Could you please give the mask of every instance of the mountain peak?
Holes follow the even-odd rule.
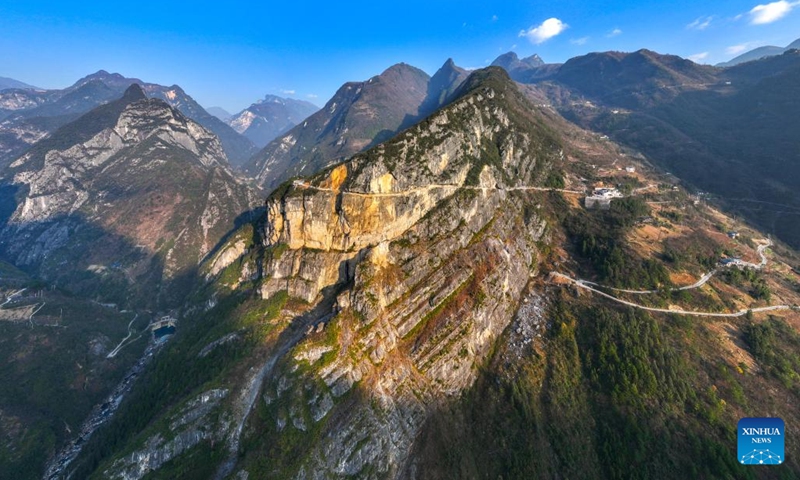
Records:
[[[468,76],[468,72],[462,68],[458,67],[450,57],[443,65],[431,78],[428,84],[427,98],[420,108],[420,114],[425,115],[431,113],[440,107],[447,103],[447,101]]]
[[[521,64],[522,63],[531,67],[538,67],[543,65],[546,63],[542,59],[538,54],[534,54],[521,60]]]
[[[130,102],[147,99],[147,97],[142,87],[137,83],[132,83],[125,91],[122,98]]]
[[[479,88],[492,87],[498,88],[503,91],[509,86],[513,86],[513,82],[506,70],[498,66],[490,66],[483,69],[477,70],[471,73],[458,90],[456,97],[462,97]]]
[[[384,71],[378,76],[384,78],[388,76],[408,74],[408,73],[416,75],[422,74],[427,78],[427,74],[421,70],[413,66],[403,62],[401,62],[391,66]]]
[[[101,69],[101,70],[87,76],[86,79],[116,79],[114,80],[124,79],[125,77],[119,73],[111,73],[107,71]]]
[[[497,57],[490,65],[493,66],[501,67],[507,70],[511,70],[515,69],[519,66],[520,62],[518,55],[515,52],[511,51]]]
[[[270,94],[266,94],[263,99],[259,100],[255,105],[262,104],[273,103],[284,104],[286,103],[286,99],[275,95]]]

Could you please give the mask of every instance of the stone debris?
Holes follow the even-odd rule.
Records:
[[[520,307],[510,327],[509,350],[519,358],[530,352],[537,341],[540,342],[546,330],[550,325],[546,318],[546,299],[541,295],[531,291],[523,300]]]

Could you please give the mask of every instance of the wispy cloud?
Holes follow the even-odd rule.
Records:
[[[688,59],[696,63],[700,63],[705,60],[709,56],[709,52],[702,52],[700,53],[694,54],[689,56]]]
[[[497,15],[493,15],[491,19],[493,21],[491,22],[495,22],[500,18]]]
[[[751,25],[760,25],[769,24],[779,20],[787,15],[796,7],[800,5],[800,1],[791,2],[784,0],[780,0],[772,3],[758,5],[752,8],[748,13]]]
[[[314,99],[318,98],[318,95],[309,93],[311,94],[307,94],[306,97],[310,99]]]
[[[725,51],[726,53],[727,54],[732,55],[736,55],[741,53],[748,49],[748,44],[738,44],[740,45],[735,45],[727,47]]]
[[[296,93],[297,92],[293,89],[281,89],[280,92],[285,95],[295,95]]]
[[[697,30],[704,30],[709,27],[713,20],[713,16],[706,17],[699,17],[692,22],[686,25],[686,29]]]
[[[618,36],[622,34],[623,32],[622,30],[618,28],[615,28],[609,32],[606,36],[608,38],[610,38]]]
[[[533,43],[538,45],[558,35],[568,28],[568,25],[557,18],[549,18],[539,25],[535,27],[531,27],[527,30],[522,30],[519,34],[520,37],[526,37]]]
[[[583,37],[571,39],[570,43],[574,45],[580,45],[578,46],[584,45],[588,42],[589,38],[588,35],[587,37]]]

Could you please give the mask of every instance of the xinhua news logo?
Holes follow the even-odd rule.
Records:
[[[738,459],[741,464],[750,465],[779,465],[785,462],[785,425],[783,420],[779,418],[742,418],[738,423],[737,429],[738,445]]]

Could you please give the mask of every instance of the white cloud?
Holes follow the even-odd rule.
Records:
[[[295,95],[296,91],[292,89],[281,89],[280,92],[285,95]]]
[[[618,28],[615,28],[609,32],[606,36],[606,37],[610,38],[618,36],[622,34],[623,32],[622,30]]]
[[[318,98],[318,95],[314,94],[307,94],[306,97],[310,99],[314,99]]]
[[[784,0],[780,0],[772,3],[758,5],[751,9],[748,13],[750,17],[750,24],[755,25],[760,25],[772,23],[786,16],[795,7],[800,5],[800,1],[791,2]]]
[[[538,26],[529,28],[528,30],[522,30],[519,34],[520,37],[527,37],[533,44],[540,44],[558,35],[568,28],[568,25],[557,18],[549,18]]]
[[[699,17],[685,27],[688,29],[695,30],[705,30],[711,23],[713,19],[713,16],[706,17]]]
[[[735,45],[727,47],[725,51],[727,53],[725,54],[734,55],[739,54],[747,50],[748,46],[747,44],[741,44],[739,45]]]
[[[688,59],[696,63],[700,63],[701,62],[707,58],[709,54],[709,52],[704,52],[695,54],[689,56]]]
[[[495,22],[498,20],[498,16],[497,15],[493,15],[491,19],[494,23]]]
[[[574,45],[584,45],[588,42],[589,38],[590,37],[582,37],[580,38],[570,39],[570,43]]]

